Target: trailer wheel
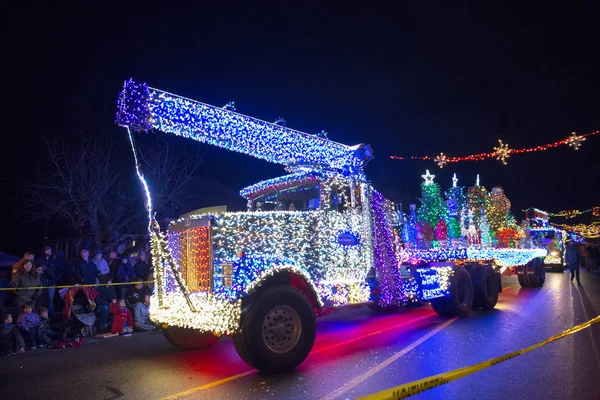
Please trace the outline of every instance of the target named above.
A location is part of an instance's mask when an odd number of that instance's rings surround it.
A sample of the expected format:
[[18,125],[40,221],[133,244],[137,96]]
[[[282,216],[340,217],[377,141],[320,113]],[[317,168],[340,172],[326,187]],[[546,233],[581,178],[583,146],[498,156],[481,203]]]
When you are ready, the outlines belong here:
[[521,287],[529,287],[529,283],[527,277],[526,270],[525,266],[518,266],[517,269],[517,274],[519,283]]
[[202,332],[194,329],[175,326],[169,326],[168,328],[162,329],[164,337],[172,344],[182,350],[195,350],[210,347],[219,340],[219,337],[210,332]]
[[546,280],[545,279],[543,260],[540,258],[535,258],[528,263],[524,268],[526,273],[528,285],[529,287],[533,287],[535,288],[541,286],[543,283],[542,279]]
[[316,334],[316,318],[311,304],[304,294],[295,288],[288,286],[275,286],[260,294],[243,314],[241,324],[241,331],[233,337],[235,348],[241,358],[249,365],[261,371],[268,372],[283,372],[293,369],[303,362],[310,352],[313,346]]
[[463,268],[459,268],[455,270],[453,275],[450,280],[450,296],[432,300],[431,303],[434,310],[437,313],[442,316],[458,316],[465,317],[471,314],[473,305],[473,285],[469,273]]
[[472,270],[471,276],[473,283],[474,294],[473,305],[473,309],[493,309],[497,303],[500,289],[499,288],[499,284],[498,275],[491,265],[479,265]]

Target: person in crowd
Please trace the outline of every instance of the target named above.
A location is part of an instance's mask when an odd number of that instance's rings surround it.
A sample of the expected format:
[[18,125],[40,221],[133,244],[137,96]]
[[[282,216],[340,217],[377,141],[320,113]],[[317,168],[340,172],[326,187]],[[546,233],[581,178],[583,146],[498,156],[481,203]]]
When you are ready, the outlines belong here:
[[126,304],[125,300],[121,299],[117,301],[117,299],[113,299],[112,303],[110,307],[110,311],[113,315],[113,322],[111,330],[112,333],[124,333],[124,334],[133,332],[133,319],[130,311]]
[[133,266],[129,263],[128,258],[129,257],[124,256],[121,260],[121,264],[118,269],[118,273],[119,281],[122,282],[133,282],[135,278],[135,272]]
[[117,274],[120,263],[119,259],[118,259],[116,251],[111,251],[109,254],[109,262],[108,260],[111,275],[114,277],[117,277]]
[[134,267],[136,279],[136,281],[145,281],[149,280],[149,274],[150,268],[146,260],[146,255],[143,251],[139,253],[139,258]]
[[135,286],[129,289],[126,299],[132,309],[135,309],[135,305],[139,302],[143,301],[146,294],[148,294],[146,287],[140,283],[136,283]]
[[589,253],[588,263],[589,267],[588,268],[591,272],[595,274],[599,272],[600,266],[600,251],[598,245],[599,244],[591,244],[587,247],[588,255]]
[[0,355],[5,356],[15,354],[15,352],[24,353],[25,343],[19,330],[13,323],[13,318],[10,312],[2,312],[0,316],[1,320],[0,331]]
[[22,306],[22,311],[17,320],[17,325],[21,332],[21,333],[31,350],[36,350],[37,347],[44,347],[40,333],[41,320],[38,314],[33,312],[33,302],[27,302]]
[[41,323],[40,324],[40,335],[42,340],[45,345],[51,344],[51,339],[55,334],[55,332],[51,330],[49,315],[49,309],[43,306],[39,306],[39,314]]
[[[100,286],[96,288],[98,294],[95,301],[99,315],[98,324],[99,331],[103,333],[107,331],[108,327],[110,312],[109,314],[110,306],[117,297],[117,296],[114,286]],[[99,278],[101,284],[112,284],[112,277],[109,273],[108,275],[101,275]]]
[[44,291],[47,297],[47,304],[49,313],[54,313],[54,304],[55,288],[59,275],[58,265],[55,254],[53,255],[51,246],[46,246],[44,250],[44,256],[38,260],[37,265],[42,267],[40,278],[41,285],[47,287]]
[[579,286],[581,286],[580,277],[580,272],[579,267],[581,259],[581,254],[579,250],[572,241],[568,246],[566,252],[566,262],[571,272],[571,282],[576,277],[577,282]]
[[144,297],[143,301],[138,302],[135,306],[135,313],[134,311],[135,319],[135,326],[138,330],[145,331],[152,331],[156,329],[156,325],[150,320],[149,315],[150,295],[146,294]]
[[102,251],[101,250],[97,250],[94,257],[93,261],[96,266],[97,272],[99,276],[106,276],[110,274],[110,269],[108,264],[106,260],[104,260]]
[[17,274],[19,269],[24,261],[28,260],[32,262],[33,262],[35,257],[33,252],[25,252],[23,258],[19,261],[14,264],[12,268],[12,274],[11,279]]
[[80,284],[96,284],[96,279],[97,271],[96,266],[89,258],[89,251],[86,249],[82,249],[80,252],[80,259],[75,266],[73,271],[75,279],[75,283]]
[[40,288],[40,278],[36,269],[33,268],[33,260],[25,259],[21,261],[21,266],[10,283],[10,287],[15,288],[14,299],[14,304],[19,311],[25,303],[30,302],[34,303],[43,291]]

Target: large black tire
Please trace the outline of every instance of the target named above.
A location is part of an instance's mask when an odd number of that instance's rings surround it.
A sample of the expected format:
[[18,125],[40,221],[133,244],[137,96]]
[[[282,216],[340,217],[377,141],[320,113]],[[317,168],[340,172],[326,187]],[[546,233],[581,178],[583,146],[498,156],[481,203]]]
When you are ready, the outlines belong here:
[[470,274],[462,267],[455,270],[453,275],[450,280],[450,296],[437,299],[430,301],[435,312],[442,316],[458,316],[465,317],[471,314],[473,305],[473,285]]
[[527,278],[528,286],[535,288],[540,287],[543,283],[543,279],[545,280],[543,258],[535,258],[528,263],[525,267],[525,270]]
[[210,332],[202,332],[194,329],[175,326],[170,326],[162,330],[165,338],[172,344],[182,350],[195,350],[210,347],[219,340],[219,337]]
[[545,282],[546,278],[546,270],[543,258],[540,258],[541,263],[540,272],[540,286],[543,286]]
[[498,276],[494,269],[491,265],[480,265],[471,270],[471,275],[473,283],[474,294],[473,309],[493,309],[497,303],[500,290]]
[[526,269],[525,266],[518,266],[517,269],[517,274],[519,283],[521,287],[529,287],[529,283],[527,277]]
[[258,296],[242,314],[241,331],[233,336],[235,348],[241,358],[249,365],[261,371],[271,373],[288,371],[296,367],[304,361],[312,349],[316,335],[316,318],[311,304],[306,296],[298,290],[290,286],[283,285],[269,288]]

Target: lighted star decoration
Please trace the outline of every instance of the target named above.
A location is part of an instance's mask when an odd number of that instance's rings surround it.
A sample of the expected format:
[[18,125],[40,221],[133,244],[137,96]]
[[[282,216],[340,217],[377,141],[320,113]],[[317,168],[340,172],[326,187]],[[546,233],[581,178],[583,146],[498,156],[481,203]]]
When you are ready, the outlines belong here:
[[581,146],[583,141],[585,141],[585,137],[581,136],[583,135],[578,135],[574,132],[573,131],[571,135],[568,139],[567,142],[569,146],[573,147],[574,150],[578,150]]
[[457,187],[458,177],[457,179],[456,174],[455,172],[452,179],[453,185],[453,187]]
[[422,175],[422,177],[425,181],[425,185],[428,185],[433,184],[433,178],[436,176],[430,174],[429,170],[426,170],[426,174],[424,175]]
[[436,157],[434,161],[435,161],[440,168],[443,168],[446,163],[448,163],[448,159],[446,155],[442,152],[441,154]]
[[498,147],[494,147],[494,153],[496,157],[496,159],[500,161],[505,165],[507,164],[507,163],[506,159],[510,157],[511,149],[509,149],[508,144],[504,144],[500,139]]

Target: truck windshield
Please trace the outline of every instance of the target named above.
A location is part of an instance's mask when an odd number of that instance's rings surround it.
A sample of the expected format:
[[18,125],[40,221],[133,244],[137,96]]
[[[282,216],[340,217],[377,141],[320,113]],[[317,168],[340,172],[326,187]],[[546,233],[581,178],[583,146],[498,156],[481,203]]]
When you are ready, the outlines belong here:
[[319,205],[319,184],[312,182],[310,184],[300,185],[295,185],[264,193],[254,201],[252,210],[257,211],[303,211],[316,210]]

